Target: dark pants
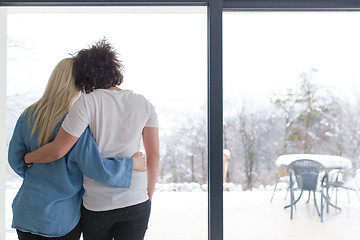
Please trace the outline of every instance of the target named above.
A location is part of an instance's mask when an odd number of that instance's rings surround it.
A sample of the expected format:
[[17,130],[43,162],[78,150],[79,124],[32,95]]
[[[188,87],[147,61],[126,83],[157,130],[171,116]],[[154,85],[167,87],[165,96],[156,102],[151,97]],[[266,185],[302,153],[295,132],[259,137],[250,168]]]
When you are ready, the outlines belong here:
[[120,240],[140,240],[144,239],[144,236],[147,229],[151,208],[151,203],[149,199],[148,201],[132,206],[113,210],[96,212],[88,210],[82,206],[82,216],[81,221],[83,232],[83,236],[84,240],[113,240],[111,239]]
[[65,235],[61,237],[46,237],[38,235],[33,234],[28,232],[23,232],[19,230],[17,230],[18,239],[21,240],[78,240],[80,239],[81,231],[81,226],[79,222],[77,225],[72,231]]

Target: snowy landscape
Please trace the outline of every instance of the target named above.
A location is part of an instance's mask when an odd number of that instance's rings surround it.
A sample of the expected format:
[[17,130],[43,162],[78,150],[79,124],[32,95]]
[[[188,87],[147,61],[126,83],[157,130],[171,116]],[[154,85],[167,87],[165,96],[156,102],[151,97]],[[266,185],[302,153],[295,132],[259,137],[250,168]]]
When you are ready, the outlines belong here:
[[[261,239],[272,240],[286,240],[290,239],[299,240],[325,240],[356,239],[360,234],[360,202],[355,193],[350,191],[350,204],[345,190],[340,190],[338,204],[342,209],[341,213],[330,207],[330,213],[325,216],[322,224],[312,201],[307,205],[305,197],[298,203],[295,212],[294,219],[290,221],[290,209],[284,210],[284,206],[288,204],[289,198],[285,201],[286,188],[285,184],[275,193],[274,200],[270,202],[273,186],[264,187],[251,191],[242,191],[240,187],[229,184],[230,191],[224,192],[224,240],[257,240]],[[151,216],[148,230],[145,240],[207,240],[207,193],[201,185],[195,183],[191,184],[170,184],[158,185],[153,199]],[[17,185],[8,186],[7,195],[7,227],[6,240],[13,240],[18,239],[15,230],[10,228],[11,220],[11,204],[13,197],[17,191]]]
[[[290,221],[290,210],[283,207],[289,203],[289,197],[285,200],[287,185],[280,182],[272,202],[270,201],[278,176],[275,160],[282,154],[312,153],[332,155],[334,159],[347,158],[344,180],[354,180],[352,187],[360,189],[360,181],[354,181],[356,170],[360,168],[360,120],[356,116],[360,116],[360,61],[360,35],[356,25],[360,20],[360,13],[228,13],[224,14],[224,147],[231,151],[230,165],[224,190],[224,240],[275,240],[356,239],[360,234],[360,201],[354,191],[339,190],[338,205],[342,208],[341,212],[331,208],[321,224],[312,201],[307,205],[305,197],[297,204],[294,219]],[[59,60],[105,36],[117,47],[126,67],[124,88],[133,89],[149,98],[154,104],[159,115],[161,144],[161,163],[158,181],[152,205],[152,213],[146,240],[190,240],[207,239],[208,210],[207,205],[207,144],[206,101],[207,95],[206,8],[199,7],[191,9],[174,10],[161,8],[150,11],[139,8],[114,8],[108,14],[102,10],[83,10],[79,17],[78,9],[72,13],[50,10],[33,12],[20,8],[9,10],[8,19],[7,139],[9,143],[17,119],[23,110],[40,97],[53,68]],[[6,240],[17,239],[15,230],[11,228],[11,203],[22,182],[8,167],[6,199]],[[84,28],[80,35],[78,28]]]

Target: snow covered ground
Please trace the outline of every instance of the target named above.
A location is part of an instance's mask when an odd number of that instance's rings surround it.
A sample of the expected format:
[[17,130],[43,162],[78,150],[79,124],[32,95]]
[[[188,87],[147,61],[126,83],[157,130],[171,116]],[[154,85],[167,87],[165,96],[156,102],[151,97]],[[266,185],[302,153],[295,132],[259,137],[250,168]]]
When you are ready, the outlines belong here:
[[[351,203],[348,202],[346,191],[340,189],[338,205],[342,208],[342,212],[336,211],[331,207],[329,213],[325,214],[324,223],[321,223],[316,213],[312,199],[308,205],[305,196],[298,204],[292,221],[289,216],[290,210],[284,210],[283,206],[289,202],[284,200],[285,191],[281,190],[276,192],[273,202],[270,202],[272,187],[263,188],[252,191],[238,191],[242,188],[234,188],[224,192],[224,240],[231,240],[258,240],[262,239],[267,240],[315,240],[357,239],[360,235],[360,203],[354,192],[349,192]],[[147,233],[146,240],[207,240],[207,193],[195,184],[191,185],[187,184],[179,185],[158,185],[158,189],[153,198],[152,213]],[[17,240],[16,232],[11,228],[11,202],[17,191],[17,185],[7,186],[7,227],[6,240]],[[183,191],[173,191],[179,189]]]

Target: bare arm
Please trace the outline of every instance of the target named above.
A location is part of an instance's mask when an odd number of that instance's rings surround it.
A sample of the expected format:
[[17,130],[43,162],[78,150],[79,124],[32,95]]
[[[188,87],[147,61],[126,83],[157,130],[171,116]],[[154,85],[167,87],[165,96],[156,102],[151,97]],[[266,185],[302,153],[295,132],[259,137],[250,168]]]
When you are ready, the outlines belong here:
[[154,192],[156,182],[158,173],[159,163],[159,141],[158,128],[152,127],[145,127],[143,131],[143,141],[146,154],[147,166],[147,173],[148,185],[147,189],[150,200],[152,200],[152,196]]
[[54,161],[59,159],[63,157],[73,146],[77,141],[79,138],[71,135],[66,132],[61,126],[60,128],[55,139],[51,142],[47,144],[32,152],[28,153],[24,156],[24,159],[26,163],[45,163]]

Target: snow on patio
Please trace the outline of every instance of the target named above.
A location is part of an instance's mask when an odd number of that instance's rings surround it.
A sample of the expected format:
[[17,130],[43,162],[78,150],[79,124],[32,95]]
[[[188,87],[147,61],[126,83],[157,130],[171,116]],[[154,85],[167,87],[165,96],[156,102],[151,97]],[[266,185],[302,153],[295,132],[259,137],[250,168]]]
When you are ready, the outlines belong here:
[[[250,240],[286,240],[290,239],[301,240],[324,239],[328,240],[343,239],[357,239],[360,235],[360,203],[353,191],[349,191],[351,203],[349,203],[344,189],[339,190],[339,197],[338,204],[342,209],[341,213],[330,207],[330,213],[324,215],[324,224],[316,214],[312,198],[309,204],[306,204],[307,194],[300,200],[295,211],[294,219],[290,221],[290,210],[282,208],[289,202],[284,200],[286,191],[282,190],[276,192],[272,204],[270,200],[273,187],[251,191],[242,191],[236,190],[224,192],[224,240],[237,240],[241,239]],[[192,188],[194,192],[187,192],[191,187],[182,185],[183,191],[166,191],[160,188],[154,195],[151,218],[145,240],[207,240],[207,192]],[[15,230],[11,228],[11,202],[18,189],[10,186],[7,191],[7,227],[6,240],[17,240]]]

